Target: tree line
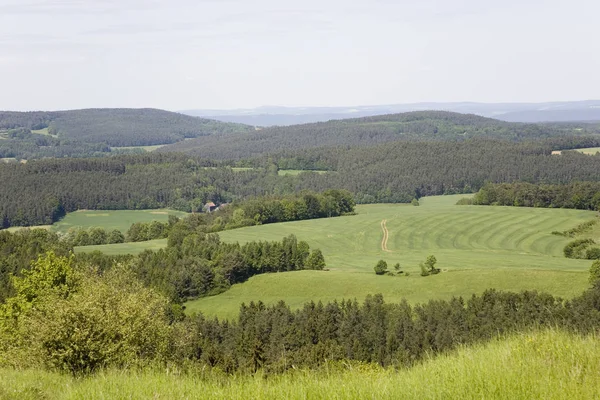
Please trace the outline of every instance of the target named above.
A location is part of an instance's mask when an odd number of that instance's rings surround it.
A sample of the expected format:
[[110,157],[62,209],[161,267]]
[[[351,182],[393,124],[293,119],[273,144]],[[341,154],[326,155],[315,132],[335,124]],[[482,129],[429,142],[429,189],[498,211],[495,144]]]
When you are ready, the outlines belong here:
[[595,211],[600,209],[600,182],[574,182],[557,185],[547,184],[536,184],[524,182],[516,182],[514,183],[487,183],[473,196],[472,204],[479,205],[492,205],[509,206],[555,208],[569,208]]

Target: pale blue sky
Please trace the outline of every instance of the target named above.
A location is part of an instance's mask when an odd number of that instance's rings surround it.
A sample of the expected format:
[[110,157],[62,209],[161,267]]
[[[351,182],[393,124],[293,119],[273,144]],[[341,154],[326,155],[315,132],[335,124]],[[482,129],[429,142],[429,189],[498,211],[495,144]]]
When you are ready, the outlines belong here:
[[600,34],[598,30],[599,0],[445,0],[354,0],[285,1],[267,0],[0,0],[0,109],[23,110],[43,109],[48,110],[93,107],[155,107],[168,109],[256,107],[261,105],[330,106],[402,103],[425,101],[531,101],[580,100],[600,97]]

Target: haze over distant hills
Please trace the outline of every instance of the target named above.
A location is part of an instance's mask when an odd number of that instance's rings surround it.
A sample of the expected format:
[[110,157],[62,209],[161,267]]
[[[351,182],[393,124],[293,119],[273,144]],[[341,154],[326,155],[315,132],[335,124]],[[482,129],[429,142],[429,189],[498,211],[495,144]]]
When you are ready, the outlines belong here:
[[473,114],[511,122],[555,122],[578,121],[600,121],[600,100],[588,100],[584,101],[533,103],[489,103],[459,102],[447,103],[437,102],[368,106],[344,107],[290,107],[266,106],[250,109],[218,110],[187,110],[179,111],[185,114],[227,122],[234,122],[260,126],[289,125],[370,116],[425,110],[439,110]]

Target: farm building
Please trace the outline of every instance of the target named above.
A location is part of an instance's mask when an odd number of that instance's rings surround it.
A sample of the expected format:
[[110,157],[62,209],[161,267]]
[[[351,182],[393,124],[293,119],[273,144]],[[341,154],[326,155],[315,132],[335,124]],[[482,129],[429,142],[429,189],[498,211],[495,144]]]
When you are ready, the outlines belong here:
[[214,211],[218,208],[216,204],[213,202],[209,202],[205,204],[203,208],[203,211],[209,213]]

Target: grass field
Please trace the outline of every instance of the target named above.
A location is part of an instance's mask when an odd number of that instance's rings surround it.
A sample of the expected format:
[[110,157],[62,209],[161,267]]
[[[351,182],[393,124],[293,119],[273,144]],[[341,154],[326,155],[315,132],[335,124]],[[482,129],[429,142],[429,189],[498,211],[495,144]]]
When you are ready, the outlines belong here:
[[0,399],[191,399],[196,398],[219,399],[502,399],[510,400],[529,399],[595,399],[600,391],[600,341],[595,337],[580,337],[556,331],[523,334],[496,340],[484,345],[462,348],[457,351],[430,359],[410,369],[396,371],[369,365],[350,364],[345,366],[332,364],[315,371],[292,371],[282,375],[264,376],[260,373],[255,375],[227,376],[214,371],[199,369],[189,374],[179,374],[175,371],[108,371],[83,379],[44,371],[0,369]]
[[49,133],[48,128],[42,128],[44,129],[35,130],[31,130],[31,133],[36,134],[44,135],[49,136],[56,137],[56,135],[53,135]]
[[143,242],[133,242],[116,244],[106,245],[102,245],[82,246],[74,248],[75,253],[87,253],[95,251],[100,251],[108,255],[138,254],[146,250],[159,250],[167,246],[167,239],[157,239]]
[[599,152],[600,152],[600,147],[594,147],[592,148],[588,148],[576,149],[576,151],[586,154],[594,155]]
[[[600,147],[590,147],[592,148],[587,148],[573,149],[573,151],[575,151],[590,155],[594,155],[599,152],[600,152]],[[558,151],[554,151],[558,154],[560,154],[565,151],[570,151],[568,150],[556,150]]]
[[153,209],[151,210],[81,210],[67,214],[64,218],[52,225],[51,230],[60,233],[66,233],[69,229],[76,228],[87,229],[93,227],[101,227],[108,231],[117,229],[125,233],[133,223],[156,221],[166,222],[169,215],[174,215],[182,218],[187,213],[166,209]]
[[151,152],[167,145],[165,144],[161,145],[141,146],[132,146],[114,147],[110,147],[111,151],[114,150],[132,150],[139,149],[143,150],[147,152]]
[[[398,301],[405,298],[412,302],[420,302],[435,298],[448,298],[454,295],[469,296],[489,288],[518,291],[528,289],[542,290],[564,297],[575,296],[586,287],[590,261],[563,258],[562,249],[572,239],[550,234],[554,230],[563,231],[596,217],[596,213],[578,210],[454,205],[461,196],[440,196],[421,199],[421,206],[383,204],[358,206],[357,215],[309,221],[301,221],[243,228],[219,233],[224,241],[278,240],[292,233],[324,253],[329,271],[304,271],[256,276],[220,295],[187,302],[187,312],[201,311],[206,314],[229,318],[236,317],[241,302],[260,300],[270,304],[282,299],[293,307],[298,307],[310,300],[323,301],[346,298],[364,299],[367,294],[382,293],[387,301]],[[373,268],[378,259],[385,259],[390,267],[398,261],[403,270],[411,274],[407,277],[375,276]],[[435,255],[443,274],[421,278],[418,264],[431,254]],[[382,225],[383,219],[388,232],[387,251],[382,250],[384,236]]]
[[285,175],[290,175],[294,176],[304,172],[314,172],[320,174],[325,174],[329,172],[330,171],[320,170],[293,170],[289,169],[287,170],[281,169],[283,170],[278,170],[278,175],[282,176]]

